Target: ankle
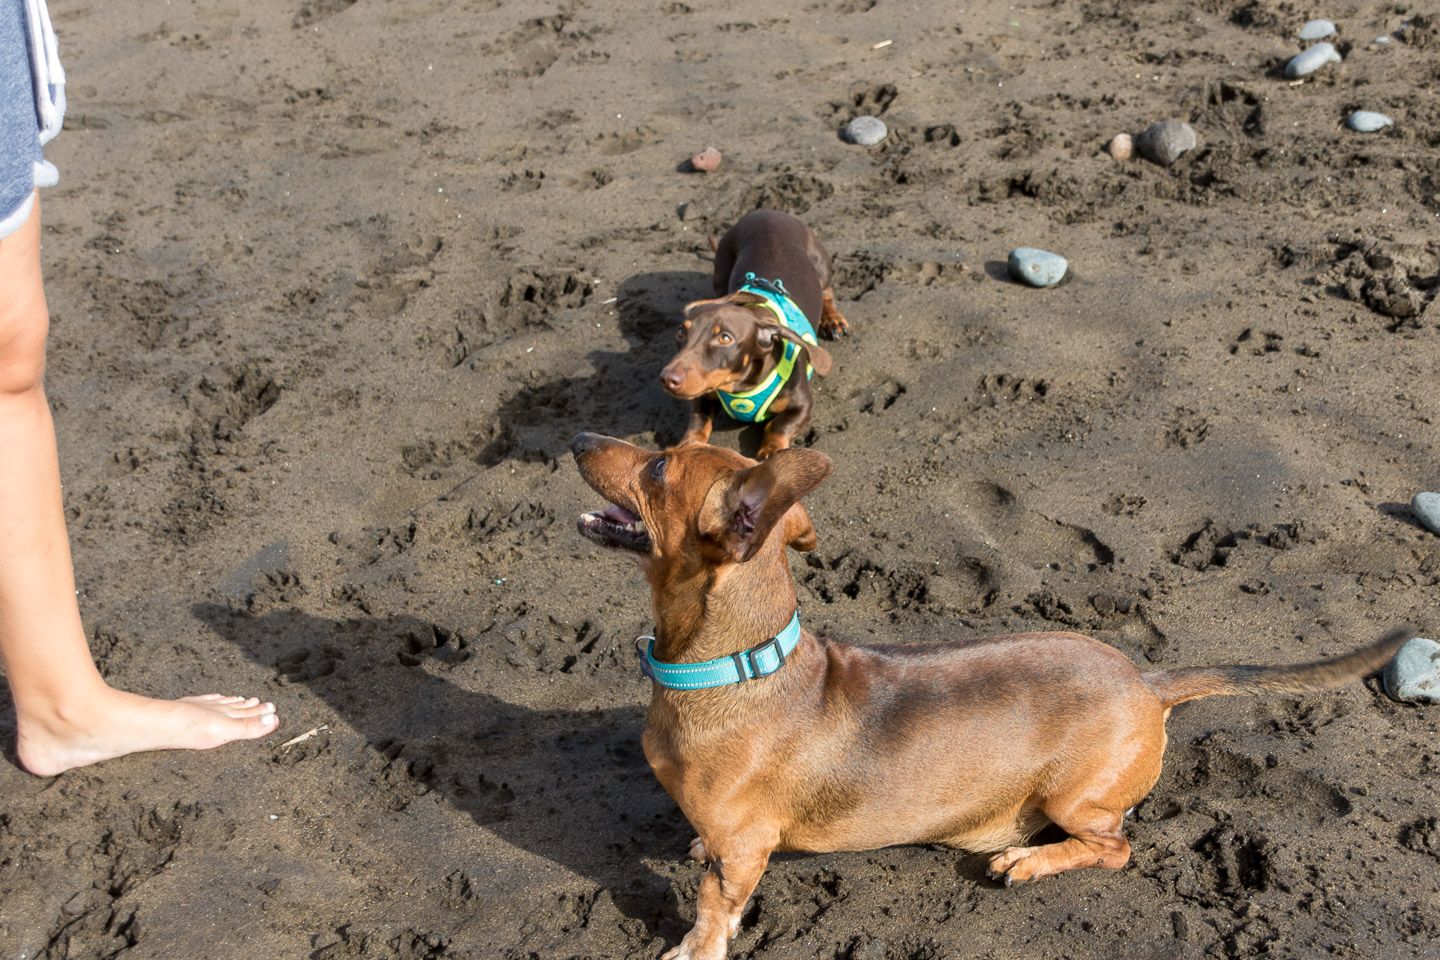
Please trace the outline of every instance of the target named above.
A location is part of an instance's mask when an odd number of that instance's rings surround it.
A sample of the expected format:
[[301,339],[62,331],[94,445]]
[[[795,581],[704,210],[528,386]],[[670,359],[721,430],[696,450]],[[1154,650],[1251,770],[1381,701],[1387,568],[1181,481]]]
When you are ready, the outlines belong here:
[[23,733],[27,727],[58,737],[90,731],[109,714],[113,700],[119,693],[97,676],[93,683],[82,681],[68,685],[65,689],[50,695],[16,698],[17,725]]

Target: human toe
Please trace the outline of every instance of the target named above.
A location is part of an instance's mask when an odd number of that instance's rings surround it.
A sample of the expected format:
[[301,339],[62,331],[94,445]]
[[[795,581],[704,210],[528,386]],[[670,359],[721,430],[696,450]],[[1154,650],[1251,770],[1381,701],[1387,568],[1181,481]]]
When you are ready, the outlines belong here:
[[260,716],[271,715],[275,714],[275,705],[271,702],[260,702],[253,698],[242,703],[226,706],[223,710],[224,714],[232,718],[241,719]]
[[253,739],[265,736],[273,732],[278,726],[278,717],[274,712],[249,716],[227,719],[224,740]]

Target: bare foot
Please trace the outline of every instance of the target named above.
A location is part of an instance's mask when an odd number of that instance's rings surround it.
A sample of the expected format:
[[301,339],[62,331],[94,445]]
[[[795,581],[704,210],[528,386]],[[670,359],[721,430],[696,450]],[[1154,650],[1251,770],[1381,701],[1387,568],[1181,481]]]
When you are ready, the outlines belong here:
[[278,728],[274,705],[254,698],[209,694],[173,700],[153,699],[105,687],[103,695],[89,699],[78,709],[43,718],[21,715],[17,719],[17,752],[21,767],[38,776],[52,776],[74,768],[137,752],[170,749],[210,749],[235,740],[259,738]]

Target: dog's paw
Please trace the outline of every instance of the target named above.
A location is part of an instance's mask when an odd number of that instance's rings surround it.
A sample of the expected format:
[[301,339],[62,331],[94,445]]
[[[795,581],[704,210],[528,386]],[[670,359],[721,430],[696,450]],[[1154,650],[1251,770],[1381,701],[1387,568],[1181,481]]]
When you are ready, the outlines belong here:
[[1038,879],[1033,868],[1034,864],[1026,864],[1034,848],[1025,847],[1012,847],[990,858],[987,874],[990,878],[1003,882],[1007,888],[1013,885]]
[[700,940],[692,930],[678,945],[662,955],[661,960],[725,960],[727,951],[724,939],[717,942],[713,939]]
[[691,858],[703,864],[708,864],[710,859],[702,839],[697,836],[691,842],[689,846],[688,853]]
[[790,447],[790,442],[788,438],[775,437],[777,438],[766,437],[757,451],[755,457],[757,460],[764,461],[779,451]]
[[833,312],[822,317],[818,327],[818,332],[825,340],[837,340],[840,336],[849,334],[849,325],[847,320],[837,312]]

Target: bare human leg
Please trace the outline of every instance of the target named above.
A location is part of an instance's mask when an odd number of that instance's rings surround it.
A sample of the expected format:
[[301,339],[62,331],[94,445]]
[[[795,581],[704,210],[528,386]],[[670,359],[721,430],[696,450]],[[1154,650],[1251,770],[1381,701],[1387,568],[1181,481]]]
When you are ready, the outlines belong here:
[[17,711],[17,753],[22,767],[40,777],[134,752],[163,749],[207,749],[235,740],[262,737],[278,727],[273,704],[217,694],[162,701],[113,689],[102,679],[91,658],[78,607],[63,511],[55,432],[42,381],[48,320],[40,266],[40,210],[38,198],[29,218],[18,231],[0,240],[0,654]]

